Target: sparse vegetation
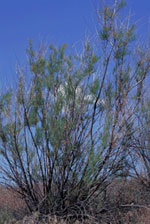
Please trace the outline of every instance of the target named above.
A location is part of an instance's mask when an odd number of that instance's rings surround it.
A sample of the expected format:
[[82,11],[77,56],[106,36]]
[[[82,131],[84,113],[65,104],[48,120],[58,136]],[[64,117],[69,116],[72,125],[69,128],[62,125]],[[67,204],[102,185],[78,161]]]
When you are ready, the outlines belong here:
[[[19,220],[25,215],[23,223],[91,223],[96,224],[115,223],[144,223],[144,214],[148,214],[150,201],[149,192],[150,175],[149,134],[149,99],[146,95],[150,72],[150,55],[148,43],[139,43],[136,39],[134,23],[130,25],[129,16],[122,21],[120,14],[125,2],[116,0],[110,5],[103,4],[102,10],[98,10],[97,38],[91,41],[86,40],[81,53],[66,53],[66,44],[60,47],[41,45],[36,52],[31,41],[27,50],[28,62],[28,70],[19,68],[18,82],[14,91],[10,89],[1,95],[0,100],[0,145],[1,161],[0,165],[1,177],[1,184],[10,190],[8,196],[13,195],[15,191],[20,200],[20,216],[16,214],[15,207],[8,203],[8,214]],[[1,214],[1,221],[9,224],[11,218],[4,209]]]

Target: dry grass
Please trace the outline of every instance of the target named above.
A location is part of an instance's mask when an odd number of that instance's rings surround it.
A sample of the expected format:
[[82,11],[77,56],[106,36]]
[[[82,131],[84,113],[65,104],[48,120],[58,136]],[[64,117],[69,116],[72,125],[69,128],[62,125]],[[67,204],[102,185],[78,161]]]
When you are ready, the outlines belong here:
[[[111,184],[107,190],[106,199],[106,205],[110,209],[109,212],[104,213],[102,217],[102,221],[97,223],[91,220],[85,220],[81,222],[77,221],[72,222],[72,224],[109,224],[107,223],[114,224],[150,224],[150,208],[147,207],[150,205],[150,199],[149,192],[146,192],[142,185],[132,180],[133,181],[120,182],[122,181],[116,181]],[[3,209],[4,213],[0,217],[0,224],[58,224],[67,224],[69,223],[62,220],[58,220],[55,216],[53,217],[47,217],[47,221],[38,221],[38,213],[34,213],[32,216],[28,216],[25,214],[26,210],[25,207],[25,203],[19,198],[17,194],[3,187],[0,187],[0,213]],[[118,207],[121,205],[130,204],[132,203],[146,206],[142,208],[137,208],[133,206],[125,207]],[[4,221],[1,220],[4,215]],[[15,221],[18,219],[23,221]],[[12,218],[9,218],[10,213]],[[114,209],[111,208],[114,206]],[[12,219],[15,218],[15,220]]]
[[16,217],[18,219],[22,217],[23,217],[26,212],[26,209],[24,201],[13,191],[6,188],[2,186],[0,188],[0,206],[1,212],[5,212],[6,214],[6,211],[12,216]]

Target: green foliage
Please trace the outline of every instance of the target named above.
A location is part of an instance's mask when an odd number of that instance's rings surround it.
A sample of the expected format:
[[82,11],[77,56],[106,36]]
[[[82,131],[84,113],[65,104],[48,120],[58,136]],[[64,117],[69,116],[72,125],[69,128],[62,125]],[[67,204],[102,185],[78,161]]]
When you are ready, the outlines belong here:
[[119,10],[125,7],[126,5],[126,1],[122,0],[120,1],[119,1],[117,6],[118,10]]
[[91,94],[96,95],[99,89],[100,83],[98,79],[97,79],[93,81],[91,88]]
[[101,144],[102,148],[106,148],[108,145],[109,140],[110,136],[110,132],[112,121],[112,116],[108,111],[108,113],[105,119],[105,123],[103,133],[101,135]]
[[32,108],[31,108],[29,113],[28,120],[28,121],[31,126],[35,126],[36,125],[38,121],[37,109],[38,108],[34,107]]
[[110,35],[110,27],[103,27],[103,30],[100,31],[100,38],[103,40],[108,40]]
[[0,112],[5,112],[3,111],[8,110],[10,102],[11,102],[12,95],[12,91],[10,90],[5,93],[1,95],[0,100]]

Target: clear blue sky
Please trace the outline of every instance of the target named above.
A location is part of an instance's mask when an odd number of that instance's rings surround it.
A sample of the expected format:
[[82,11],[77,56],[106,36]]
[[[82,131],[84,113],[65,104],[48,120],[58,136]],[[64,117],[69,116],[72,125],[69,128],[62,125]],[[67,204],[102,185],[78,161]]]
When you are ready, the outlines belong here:
[[[17,62],[23,63],[25,60],[25,50],[27,46],[28,40],[30,37],[37,43],[40,39],[57,44],[66,43],[70,46],[75,42],[85,39],[86,34],[94,31],[94,15],[95,11],[94,6],[96,6],[99,0],[0,0],[0,87],[3,86],[4,81],[11,83],[15,75],[15,66]],[[128,8],[130,8],[135,15],[135,19],[141,19],[140,26],[146,27],[146,22],[148,25],[148,21],[150,17],[150,0],[127,0]],[[146,28],[142,28],[143,31]]]

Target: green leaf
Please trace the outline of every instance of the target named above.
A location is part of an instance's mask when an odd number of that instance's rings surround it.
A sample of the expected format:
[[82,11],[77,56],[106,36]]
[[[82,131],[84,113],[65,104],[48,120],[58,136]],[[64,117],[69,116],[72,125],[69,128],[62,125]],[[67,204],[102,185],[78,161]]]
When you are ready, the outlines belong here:
[[33,106],[30,110],[28,118],[29,122],[29,123],[31,126],[35,126],[37,124],[38,120],[37,109],[34,107]]

